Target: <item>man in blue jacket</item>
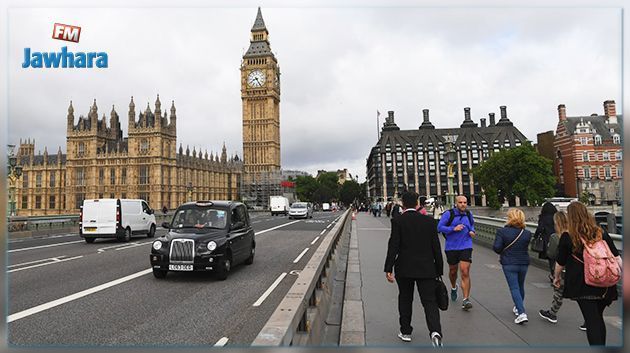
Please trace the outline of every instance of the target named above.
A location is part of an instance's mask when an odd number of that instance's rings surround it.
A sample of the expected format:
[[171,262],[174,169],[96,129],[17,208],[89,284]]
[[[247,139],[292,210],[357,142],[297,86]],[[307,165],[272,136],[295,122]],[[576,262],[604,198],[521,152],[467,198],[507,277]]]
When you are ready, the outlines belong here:
[[438,231],[444,234],[446,239],[445,244],[445,252],[449,269],[449,278],[452,286],[451,291],[451,301],[457,301],[457,284],[458,270],[461,271],[461,285],[463,294],[462,309],[467,310],[472,309],[472,304],[469,299],[471,287],[471,283],[469,274],[472,261],[472,239],[475,235],[474,222],[472,215],[467,209],[467,198],[461,195],[456,197],[456,207],[443,213],[438,225]]

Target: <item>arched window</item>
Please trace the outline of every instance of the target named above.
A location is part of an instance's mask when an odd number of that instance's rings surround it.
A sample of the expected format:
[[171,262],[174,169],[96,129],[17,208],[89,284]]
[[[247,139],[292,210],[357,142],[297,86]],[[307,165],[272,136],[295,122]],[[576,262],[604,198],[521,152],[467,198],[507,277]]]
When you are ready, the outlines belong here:
[[620,135],[618,134],[614,134],[613,137],[613,143],[616,144],[620,144]]
[[602,140],[601,135],[596,135],[594,139],[595,144],[597,145],[602,143]]

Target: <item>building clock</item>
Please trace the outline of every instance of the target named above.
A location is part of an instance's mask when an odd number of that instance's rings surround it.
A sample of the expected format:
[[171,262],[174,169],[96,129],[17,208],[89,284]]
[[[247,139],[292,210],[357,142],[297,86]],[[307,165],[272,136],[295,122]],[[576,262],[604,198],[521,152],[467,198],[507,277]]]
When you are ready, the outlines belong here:
[[249,74],[247,78],[247,82],[248,86],[253,87],[259,87],[263,86],[264,83],[266,78],[264,73],[260,70],[254,70],[249,73]]

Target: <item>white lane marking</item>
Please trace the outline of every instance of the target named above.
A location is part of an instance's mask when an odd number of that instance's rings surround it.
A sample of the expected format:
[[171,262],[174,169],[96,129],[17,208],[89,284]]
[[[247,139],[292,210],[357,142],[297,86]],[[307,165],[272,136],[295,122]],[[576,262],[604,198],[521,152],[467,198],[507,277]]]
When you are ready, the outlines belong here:
[[100,253],[104,252],[107,250],[122,247],[126,247],[132,245],[136,245],[139,243],[135,242],[131,242],[133,243],[123,244],[118,244],[110,246],[97,249],[97,252]]
[[299,220],[295,220],[297,221],[294,221],[287,223],[274,227],[265,230],[259,231],[261,232],[256,232],[255,235],[259,235],[276,229],[290,225],[301,221]]
[[84,256],[75,256],[77,257],[65,258],[63,259],[53,258],[53,261],[45,263],[42,263],[35,265],[24,267],[19,268],[12,270],[6,272],[10,273],[20,271],[28,269],[40,267],[63,262],[81,258]]
[[218,340],[214,346],[216,347],[220,347],[225,346],[229,339],[226,337],[222,337],[222,338]]
[[326,230],[333,224],[331,223],[330,225],[329,223],[325,229]]
[[55,236],[40,237],[34,238],[32,237],[24,239],[19,239],[9,240],[8,243],[18,243],[22,242],[40,240],[45,239],[49,239],[67,237],[74,237],[78,235],[75,233],[68,233],[70,234],[54,235]]
[[127,246],[117,248],[114,250],[122,250],[136,247],[151,243],[154,241],[149,241],[151,242],[145,242],[137,243]]
[[310,248],[307,248],[303,250],[293,262],[294,263],[300,262],[299,261],[302,257],[309,249]]
[[45,248],[59,246],[77,243],[81,243],[85,241],[81,240],[78,240],[80,241],[75,241],[60,243],[45,245],[32,247],[9,250],[8,253],[25,251],[31,250]]
[[31,264],[44,262],[65,257],[66,256],[58,256],[60,257],[55,257],[38,260],[17,264],[7,266],[7,268],[19,267],[20,266],[29,265]]
[[59,299],[46,303],[37,306],[11,315],[7,316],[7,324],[29,316],[49,309],[69,302],[114,286],[123,283],[152,272],[152,268],[150,268],[131,275],[85,290]]
[[311,243],[312,246],[315,242],[317,242],[317,241],[320,237],[321,236],[317,236]]
[[283,272],[272,284],[262,295],[253,305],[255,307],[260,306],[262,303],[271,293],[278,285],[287,274]]
[[325,229],[323,230],[322,231],[321,233],[320,231],[320,235],[323,235],[327,230],[328,229]]

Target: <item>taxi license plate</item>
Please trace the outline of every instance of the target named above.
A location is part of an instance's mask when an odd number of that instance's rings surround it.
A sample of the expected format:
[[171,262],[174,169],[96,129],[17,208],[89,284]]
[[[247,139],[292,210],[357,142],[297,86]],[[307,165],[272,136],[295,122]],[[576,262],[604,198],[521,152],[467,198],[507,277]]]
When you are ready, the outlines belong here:
[[95,227],[85,227],[84,230],[86,232],[95,232],[97,228]]
[[169,265],[169,270],[176,271],[193,271],[193,265]]

